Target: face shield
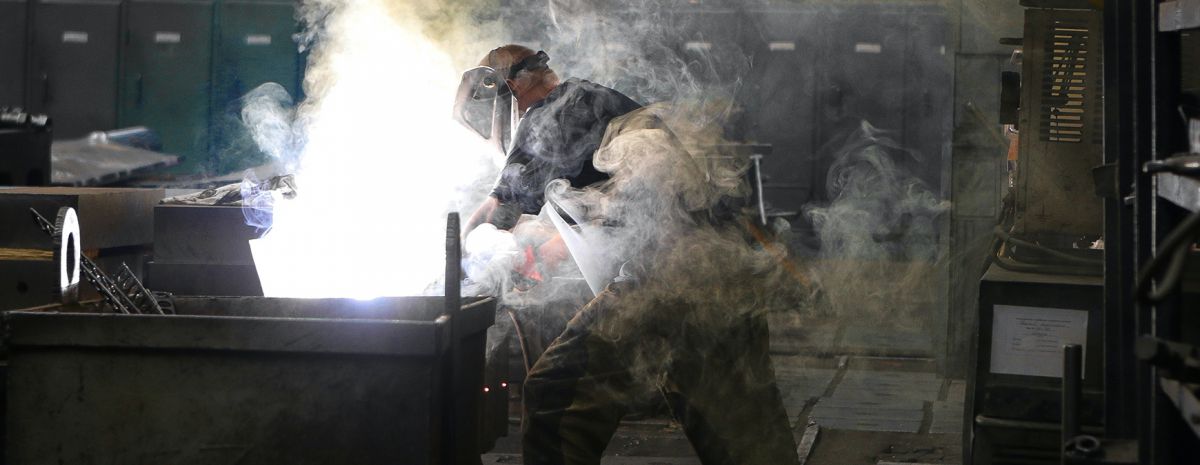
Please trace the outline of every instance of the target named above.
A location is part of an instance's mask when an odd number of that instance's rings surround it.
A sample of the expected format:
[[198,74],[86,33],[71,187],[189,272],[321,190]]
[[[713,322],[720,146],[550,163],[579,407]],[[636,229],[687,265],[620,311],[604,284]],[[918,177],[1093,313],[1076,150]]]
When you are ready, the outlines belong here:
[[454,119],[481,136],[503,153],[507,152],[517,125],[517,106],[514,97],[503,76],[490,67],[482,66],[468,70],[464,73],[457,93],[453,111]]
[[465,71],[457,93],[453,114],[453,118],[478,134],[502,152],[507,153],[517,128],[520,116],[515,96],[507,84],[507,79],[515,79],[522,71],[531,71],[548,68],[549,56],[542,50],[514,64],[505,74],[485,65]]

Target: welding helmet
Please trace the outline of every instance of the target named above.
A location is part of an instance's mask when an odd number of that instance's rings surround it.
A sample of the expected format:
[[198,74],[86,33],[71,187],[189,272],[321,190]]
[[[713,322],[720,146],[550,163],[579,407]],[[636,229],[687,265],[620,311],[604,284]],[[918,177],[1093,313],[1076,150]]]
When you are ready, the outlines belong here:
[[502,152],[507,153],[519,122],[518,106],[515,95],[507,84],[507,79],[514,79],[522,71],[545,68],[549,58],[545,52],[540,51],[503,70],[499,70],[486,66],[481,66],[464,71],[457,93],[453,113],[453,118],[489,142]]
[[495,69],[485,66],[481,66],[465,71],[456,96],[453,112],[454,119],[482,137],[502,152],[506,153],[512,138],[518,116],[515,99],[503,76]]

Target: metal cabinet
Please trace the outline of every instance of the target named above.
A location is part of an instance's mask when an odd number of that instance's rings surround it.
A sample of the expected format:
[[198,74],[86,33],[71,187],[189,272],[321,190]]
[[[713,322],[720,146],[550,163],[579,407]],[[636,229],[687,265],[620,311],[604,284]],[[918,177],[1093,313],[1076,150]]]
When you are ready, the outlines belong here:
[[785,11],[757,11],[749,17],[752,33],[747,36],[745,47],[753,65],[747,73],[739,104],[748,110],[744,123],[744,139],[772,145],[772,154],[764,158],[762,170],[767,180],[764,185],[764,199],[775,208],[796,211],[810,200],[815,173],[813,166],[814,149],[813,145],[815,74],[815,66],[821,17],[811,11]]
[[[814,119],[820,123],[815,130],[819,156],[818,172],[825,173],[833,161],[832,156],[843,144],[846,137],[860,128],[864,120],[876,128],[895,132],[889,135],[897,142],[902,142],[904,95],[905,82],[903,78],[907,53],[907,30],[905,10],[897,8],[882,8],[875,5],[832,6],[817,13],[825,17],[821,37],[823,44],[817,67],[817,110]],[[825,196],[825,178],[816,179],[818,196]]]
[[0,0],[0,106],[24,106],[24,91],[26,48],[26,34],[27,2],[23,0]]
[[210,76],[213,3],[206,0],[135,0],[127,3],[120,94],[119,120],[122,127],[140,125],[152,128],[160,134],[165,152],[182,155],[189,158],[206,153],[208,145],[208,125],[210,97]]
[[293,36],[297,31],[293,2],[240,0],[220,2],[217,7],[218,32],[215,42],[214,91],[217,102],[226,102],[240,97],[257,86],[267,82],[279,83],[295,97],[298,93],[301,62]]
[[27,104],[32,112],[48,114],[53,118],[56,138],[78,138],[91,131],[113,129],[116,123],[117,66],[120,13],[120,2],[115,0],[41,0],[34,4],[32,41],[27,84],[28,95]]
[[216,16],[217,26],[214,44],[213,79],[213,151],[220,153],[229,152],[243,131],[237,118],[241,108],[240,98],[261,84],[272,82],[282,85],[296,101],[300,99],[300,81],[304,63],[293,37],[297,30],[293,2],[234,0],[218,2]]
[[947,14],[941,7],[911,9],[907,18],[908,40],[905,74],[903,120],[904,146],[917,153],[920,163],[913,173],[927,183],[932,192],[941,192],[949,196],[948,173],[943,173],[943,168],[949,168],[949,161],[943,162],[943,158],[948,156],[953,127],[953,59],[947,45],[950,41]]

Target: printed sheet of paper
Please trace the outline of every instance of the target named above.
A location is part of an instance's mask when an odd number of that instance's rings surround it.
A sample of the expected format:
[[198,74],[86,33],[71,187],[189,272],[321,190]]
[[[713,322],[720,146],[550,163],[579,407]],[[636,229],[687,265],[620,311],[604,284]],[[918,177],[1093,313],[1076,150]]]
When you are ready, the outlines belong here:
[[994,305],[990,367],[991,373],[1053,377],[1061,377],[1063,346],[1067,344],[1078,344],[1082,346],[1085,360],[1088,317],[1088,311],[1037,307]]

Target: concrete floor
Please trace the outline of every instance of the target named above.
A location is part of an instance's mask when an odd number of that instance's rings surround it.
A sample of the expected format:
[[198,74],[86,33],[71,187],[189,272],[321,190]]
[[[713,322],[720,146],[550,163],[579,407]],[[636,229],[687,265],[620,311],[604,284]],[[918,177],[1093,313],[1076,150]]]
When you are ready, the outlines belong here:
[[[772,321],[772,355],[781,390],[804,465],[961,464],[961,431],[965,382],[938,378],[931,354],[932,340],[919,331],[899,329],[886,334],[875,334],[878,330],[818,321],[796,322]],[[677,465],[700,464],[679,426],[665,416],[623,422],[605,453],[604,464]],[[482,458],[485,464],[521,463],[518,418],[511,419],[509,436],[500,440],[494,450]]]

